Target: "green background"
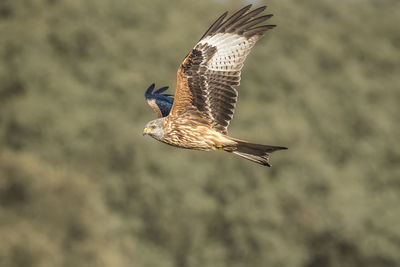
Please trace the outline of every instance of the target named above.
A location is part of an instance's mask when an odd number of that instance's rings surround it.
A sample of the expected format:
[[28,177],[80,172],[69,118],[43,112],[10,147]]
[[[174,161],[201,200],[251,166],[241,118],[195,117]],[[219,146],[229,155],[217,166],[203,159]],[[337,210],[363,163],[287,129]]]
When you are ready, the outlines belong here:
[[269,12],[275,15],[269,22],[278,26],[257,43],[243,68],[237,109],[229,130],[231,136],[259,143],[287,146],[289,150],[273,154],[269,169],[224,152],[204,152],[176,149],[142,136],[143,126],[157,115],[144,102],[144,90],[154,81],[158,87],[169,85],[174,93],[176,71],[182,60],[212,22],[225,10],[234,11],[247,4],[241,1],[89,0],[0,0],[0,266],[114,266],[176,267],[341,266],[400,266],[400,30],[400,0],[274,0],[257,2],[256,7],[267,3]]

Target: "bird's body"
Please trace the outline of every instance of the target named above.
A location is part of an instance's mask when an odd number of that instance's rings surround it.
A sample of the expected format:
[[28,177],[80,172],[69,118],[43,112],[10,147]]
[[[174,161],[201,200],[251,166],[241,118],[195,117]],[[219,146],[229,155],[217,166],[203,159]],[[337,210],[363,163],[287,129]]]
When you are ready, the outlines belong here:
[[164,143],[174,146],[189,149],[203,150],[207,151],[221,149],[225,151],[234,153],[242,157],[269,167],[269,154],[274,151],[284,149],[285,147],[255,144],[227,136],[227,128],[233,116],[238,94],[234,86],[239,85],[241,71],[244,61],[250,50],[266,31],[275,27],[275,25],[268,25],[254,26],[268,19],[273,15],[256,16],[266,8],[261,7],[249,12],[251,4],[240,10],[224,21],[227,12],[217,19],[183,61],[177,72],[177,82],[175,96],[170,112],[166,115],[160,112],[160,106],[155,102],[148,102],[158,114],[160,118],[147,123],[144,133]]
[[169,118],[167,118],[165,124],[164,129],[169,129],[169,131],[165,133],[163,142],[171,145],[188,149],[191,149],[207,151],[214,150],[231,147],[236,143],[231,140],[225,135],[210,128],[207,124],[199,123],[199,122],[186,119],[180,119],[176,121]]

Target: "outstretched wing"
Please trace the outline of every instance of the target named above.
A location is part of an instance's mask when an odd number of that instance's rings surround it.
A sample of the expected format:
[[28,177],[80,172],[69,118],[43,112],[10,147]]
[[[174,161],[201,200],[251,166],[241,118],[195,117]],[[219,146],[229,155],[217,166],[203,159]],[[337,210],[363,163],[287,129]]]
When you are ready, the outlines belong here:
[[157,114],[159,118],[162,117],[168,116],[172,107],[174,99],[173,99],[172,95],[162,93],[168,89],[168,87],[163,87],[153,92],[154,88],[155,88],[155,84],[153,84],[146,90],[145,95],[146,100],[149,105]]
[[206,32],[194,48],[186,57],[178,70],[177,77],[177,85],[175,95],[175,100],[170,115],[191,118],[209,124],[212,128],[225,134],[227,133],[227,128],[232,117],[237,99],[237,92],[232,86],[239,85],[241,71],[243,63],[253,46],[263,35],[268,30],[275,27],[275,25],[266,25],[256,26],[273,16],[271,14],[255,17],[260,13],[265,10],[264,6],[248,12],[252,5],[248,5],[237,12],[225,20],[227,12],[218,18]]

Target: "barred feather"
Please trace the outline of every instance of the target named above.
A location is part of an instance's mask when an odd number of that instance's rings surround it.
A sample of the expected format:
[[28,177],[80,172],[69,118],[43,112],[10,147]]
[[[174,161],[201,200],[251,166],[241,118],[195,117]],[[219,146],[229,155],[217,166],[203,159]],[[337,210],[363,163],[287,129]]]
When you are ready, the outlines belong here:
[[234,14],[224,21],[227,13],[224,13],[206,32],[194,48],[185,59],[178,70],[177,79],[177,87],[175,95],[175,101],[171,111],[171,116],[182,116],[191,117],[203,120],[212,128],[220,133],[227,134],[227,128],[233,116],[238,94],[236,89],[232,87],[240,84],[240,76],[244,61],[254,45],[263,35],[265,31],[274,27],[274,25],[266,25],[254,27],[259,24],[270,18],[273,15],[266,15],[254,18],[267,7],[261,7],[249,12],[251,5],[248,5]]

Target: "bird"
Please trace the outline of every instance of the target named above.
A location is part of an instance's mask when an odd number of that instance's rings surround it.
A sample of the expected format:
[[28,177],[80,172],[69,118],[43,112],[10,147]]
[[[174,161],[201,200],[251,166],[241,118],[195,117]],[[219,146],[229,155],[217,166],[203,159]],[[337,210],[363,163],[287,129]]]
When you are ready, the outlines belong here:
[[155,88],[155,84],[154,83],[150,85],[150,87],[146,90],[145,94],[145,98],[148,104],[157,114],[159,118],[168,116],[169,115],[173,102],[174,99],[171,94],[166,94],[162,92],[166,91],[169,87],[167,86],[163,87],[153,92],[154,88]]
[[[157,90],[153,98],[149,97],[154,88],[153,84],[148,90],[147,100],[150,105],[158,114],[158,118],[147,123],[143,131],[143,135],[147,135],[163,143],[180,148],[208,151],[222,150],[259,164],[270,167],[270,154],[275,151],[288,149],[286,147],[257,144],[228,136],[227,130],[235,109],[238,93],[234,86],[239,86],[241,72],[245,59],[254,45],[267,31],[277,26],[261,24],[271,18],[273,14],[259,15],[267,8],[264,6],[251,10],[252,4],[246,6],[227,18],[228,12],[223,13],[208,29],[184,59],[178,69],[176,87],[174,98],[166,98],[159,95],[166,87]],[[161,102],[165,100],[169,104],[172,99],[173,103],[167,115],[167,110]]]

